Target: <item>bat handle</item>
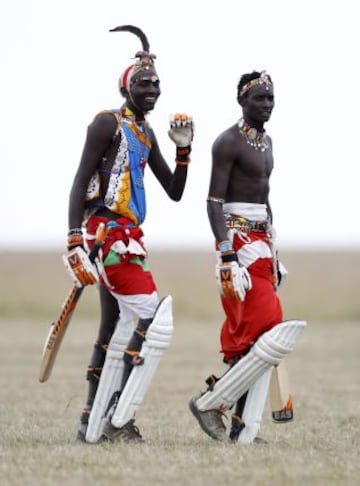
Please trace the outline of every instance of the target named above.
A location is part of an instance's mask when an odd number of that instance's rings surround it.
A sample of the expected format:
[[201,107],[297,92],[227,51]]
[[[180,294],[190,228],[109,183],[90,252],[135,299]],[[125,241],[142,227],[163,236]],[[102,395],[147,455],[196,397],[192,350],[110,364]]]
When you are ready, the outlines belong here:
[[91,262],[95,262],[94,261],[100,249],[104,244],[107,236],[108,229],[105,223],[101,222],[98,227],[96,233],[96,237],[95,242],[89,254],[89,258]]

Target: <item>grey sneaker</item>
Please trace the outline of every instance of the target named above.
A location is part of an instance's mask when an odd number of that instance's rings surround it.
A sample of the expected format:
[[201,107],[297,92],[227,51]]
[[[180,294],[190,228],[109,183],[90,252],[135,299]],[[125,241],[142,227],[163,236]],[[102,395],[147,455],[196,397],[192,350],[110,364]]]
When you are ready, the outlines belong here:
[[144,441],[137,426],[134,425],[134,419],[132,419],[120,428],[114,427],[109,420],[106,421],[104,427],[103,431],[103,435],[110,441],[122,441],[128,443],[140,443]]
[[227,441],[226,428],[223,422],[222,417],[224,414],[218,410],[200,411],[196,405],[196,401],[198,397],[195,397],[190,400],[189,405],[191,411],[195,417],[198,421],[200,426],[207,435],[216,440],[223,441]]

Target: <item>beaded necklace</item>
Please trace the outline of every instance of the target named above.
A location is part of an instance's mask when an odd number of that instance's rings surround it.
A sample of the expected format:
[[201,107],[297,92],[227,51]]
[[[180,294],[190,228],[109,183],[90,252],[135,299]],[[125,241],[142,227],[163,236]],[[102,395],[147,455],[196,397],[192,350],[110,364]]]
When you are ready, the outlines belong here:
[[245,139],[246,143],[256,150],[263,152],[269,148],[269,144],[265,142],[266,136],[265,131],[260,132],[255,128],[249,126],[243,118],[240,118],[238,122],[239,131],[241,136]]

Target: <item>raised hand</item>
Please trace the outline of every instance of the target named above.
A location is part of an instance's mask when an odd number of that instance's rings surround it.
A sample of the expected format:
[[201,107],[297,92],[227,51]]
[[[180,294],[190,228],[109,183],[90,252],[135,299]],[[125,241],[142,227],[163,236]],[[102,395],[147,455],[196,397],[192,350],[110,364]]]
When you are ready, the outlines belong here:
[[170,116],[170,128],[168,134],[171,140],[175,143],[177,147],[188,147],[192,143],[194,131],[194,124],[191,116],[181,113],[177,113]]

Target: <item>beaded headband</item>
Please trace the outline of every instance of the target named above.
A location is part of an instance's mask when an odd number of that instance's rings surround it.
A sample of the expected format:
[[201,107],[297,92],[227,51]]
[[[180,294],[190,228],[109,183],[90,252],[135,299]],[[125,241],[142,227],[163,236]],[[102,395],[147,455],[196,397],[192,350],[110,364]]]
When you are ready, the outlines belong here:
[[[153,62],[144,62],[145,57],[143,52],[138,52],[135,56],[140,58],[133,64],[127,67],[121,76],[119,80],[119,88],[125,87],[129,92],[131,82],[137,72],[144,70],[144,71],[152,69],[153,73],[150,77],[152,81],[158,80]],[[156,56],[151,55],[152,59]]]
[[266,72],[267,71],[262,71],[259,77],[250,81],[243,86],[240,92],[240,97],[241,97],[249,90],[253,87],[259,85],[265,84],[267,89],[273,84],[269,76]]
[[136,35],[140,39],[142,46],[142,51],[138,51],[135,55],[136,61],[131,65],[127,67],[121,76],[119,80],[119,88],[126,88],[129,92],[131,81],[137,72],[144,70],[152,70],[151,79],[156,81],[158,79],[154,65],[154,61],[156,57],[154,54],[150,54],[150,46],[147,38],[143,31],[139,28],[135,26],[131,25],[124,25],[113,28],[109,31],[112,32],[127,31]]

